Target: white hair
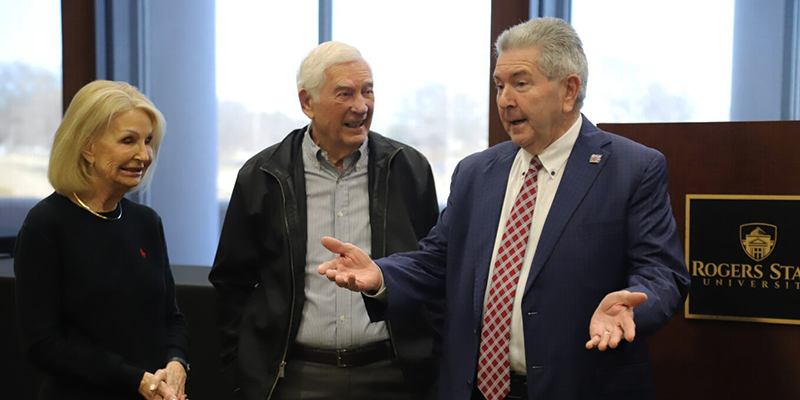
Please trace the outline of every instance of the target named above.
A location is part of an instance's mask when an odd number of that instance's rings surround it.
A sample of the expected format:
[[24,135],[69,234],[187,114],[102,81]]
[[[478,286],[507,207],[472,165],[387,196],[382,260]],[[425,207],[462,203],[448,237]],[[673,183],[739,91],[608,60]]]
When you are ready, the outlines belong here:
[[551,81],[563,79],[572,74],[578,75],[580,82],[580,87],[575,106],[580,110],[585,99],[588,80],[588,64],[581,41],[573,27],[564,20],[556,18],[537,18],[514,26],[504,31],[498,38],[495,44],[496,56],[508,51],[534,47],[541,51],[537,63],[541,72]]
[[321,44],[306,55],[299,68],[297,74],[297,87],[298,91],[305,89],[314,100],[318,100],[318,95],[325,83],[326,78],[325,73],[328,68],[335,65],[364,60],[359,50],[352,46],[340,42],[330,41]]

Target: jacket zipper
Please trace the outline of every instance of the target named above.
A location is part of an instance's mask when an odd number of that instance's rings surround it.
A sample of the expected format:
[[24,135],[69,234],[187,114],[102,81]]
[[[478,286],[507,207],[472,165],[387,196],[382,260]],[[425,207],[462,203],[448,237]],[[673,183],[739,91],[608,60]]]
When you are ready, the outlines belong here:
[[[279,379],[284,377],[286,362],[286,357],[288,353],[289,341],[287,336],[283,356],[279,368],[279,374],[274,381],[267,398],[269,400],[274,392],[274,390],[277,385]],[[295,303],[294,298],[295,277],[291,245],[291,240],[288,240],[289,244],[290,260],[290,269],[292,280],[292,297],[289,324],[291,330],[293,320]],[[280,187],[283,201],[283,207],[284,221],[286,230],[287,238],[290,238],[289,225],[285,207],[286,201],[285,191],[281,182],[276,175],[271,172],[262,169],[276,179]],[[390,167],[394,158],[402,149],[401,147],[391,155],[387,164],[387,170],[385,194],[385,198],[388,206],[388,199]],[[388,212],[388,207],[384,207],[383,232],[384,252],[386,252],[386,232],[388,228],[387,222]],[[394,353],[397,354],[393,339],[391,342]],[[391,326],[387,322],[387,327],[391,336]]]
[[388,255],[387,244],[387,234],[386,234],[388,227],[388,201],[390,170],[391,165],[394,158],[403,148],[401,147],[391,154],[387,163],[387,170],[385,190],[385,196],[384,198],[387,206],[384,207],[383,224],[383,236],[382,238],[383,242],[384,256]]
[[[387,243],[388,215],[388,205],[389,181],[392,162],[394,158],[402,149],[402,147],[393,152],[387,163],[387,170],[385,190],[385,197],[386,207],[384,207],[383,226],[383,243],[384,255],[388,255]],[[390,321],[385,321],[390,338],[393,338],[391,323]],[[394,340],[390,340],[390,341],[394,355],[397,357],[397,351],[395,345]]]
[[[286,195],[281,180],[273,173],[262,168],[266,172],[272,176],[277,181],[280,188],[283,201],[282,205],[287,239],[289,247],[289,251],[290,271],[292,284],[291,295],[291,303],[289,323],[290,331],[292,326],[295,306],[295,277],[292,248],[291,244],[288,217],[286,211]],[[285,346],[277,377],[275,379],[266,400],[271,399],[279,379],[284,377],[286,362],[286,357],[288,353],[289,343],[289,338],[285,337]]]

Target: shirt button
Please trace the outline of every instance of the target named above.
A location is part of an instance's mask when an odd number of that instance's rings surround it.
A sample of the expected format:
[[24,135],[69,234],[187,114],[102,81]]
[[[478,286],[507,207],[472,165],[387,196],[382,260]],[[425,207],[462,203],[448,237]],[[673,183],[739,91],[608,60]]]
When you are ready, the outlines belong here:
[[341,212],[337,212],[339,213],[337,214],[339,218],[342,218],[343,216],[343,212],[339,211]]
[[343,181],[342,177],[341,179],[340,177],[337,181],[338,184],[341,184]]
[[340,318],[341,321],[344,322],[346,318],[345,317],[343,314]]

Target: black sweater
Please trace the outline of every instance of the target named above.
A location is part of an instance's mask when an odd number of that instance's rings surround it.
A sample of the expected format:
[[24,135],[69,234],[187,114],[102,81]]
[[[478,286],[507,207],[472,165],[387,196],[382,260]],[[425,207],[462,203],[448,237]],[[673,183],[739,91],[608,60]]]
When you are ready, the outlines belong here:
[[54,193],[37,204],[29,213],[17,237],[14,263],[19,331],[23,348],[30,361],[47,374],[40,398],[89,398],[96,395],[108,399],[141,398],[136,390],[145,371],[152,373],[163,367],[171,357],[187,358],[188,342],[188,327],[175,302],[175,290],[160,218],[153,210],[125,199],[120,204],[123,214],[120,220],[103,220],[76,205],[64,196]]

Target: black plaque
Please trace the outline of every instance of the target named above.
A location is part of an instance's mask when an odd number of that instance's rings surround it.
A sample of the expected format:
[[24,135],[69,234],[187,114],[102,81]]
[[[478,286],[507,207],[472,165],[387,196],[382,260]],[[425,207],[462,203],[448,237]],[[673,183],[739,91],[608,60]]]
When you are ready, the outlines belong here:
[[695,195],[686,195],[686,263],[692,277],[691,290],[686,306],[686,318],[744,321],[800,325],[800,196]]

